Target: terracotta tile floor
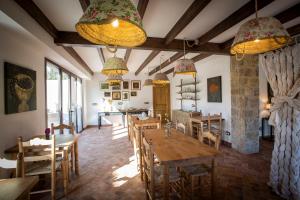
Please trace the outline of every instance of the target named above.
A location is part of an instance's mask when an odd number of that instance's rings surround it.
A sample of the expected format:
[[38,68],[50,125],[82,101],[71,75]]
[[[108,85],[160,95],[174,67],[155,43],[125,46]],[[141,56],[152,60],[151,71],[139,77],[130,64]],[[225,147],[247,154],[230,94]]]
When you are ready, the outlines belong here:
[[[74,174],[71,178],[70,191],[67,199],[81,200],[131,199],[136,200],[140,200],[144,199],[144,188],[136,169],[136,163],[133,156],[133,149],[127,138],[127,129],[120,127],[106,127],[99,130],[96,128],[91,128],[84,131],[79,140],[79,148],[80,176],[76,177]],[[261,144],[261,149],[260,153],[251,155],[244,155],[226,147],[221,147],[222,156],[218,158],[216,192],[216,199],[237,200],[243,199],[248,200],[249,199],[261,200],[269,199],[275,200],[280,198],[273,193],[271,191],[267,185],[272,147],[272,143],[264,140]],[[209,199],[209,180],[203,180],[204,189],[201,192],[201,199]],[[62,190],[61,183],[57,182],[59,186],[58,199],[66,199],[62,195]],[[44,196],[33,196],[33,199],[49,199],[50,195]]]

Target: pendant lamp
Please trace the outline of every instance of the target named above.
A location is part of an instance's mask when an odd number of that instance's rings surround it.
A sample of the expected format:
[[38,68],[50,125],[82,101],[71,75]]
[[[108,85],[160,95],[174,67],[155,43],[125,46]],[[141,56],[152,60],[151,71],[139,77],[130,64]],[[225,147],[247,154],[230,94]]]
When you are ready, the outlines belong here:
[[142,26],[142,21],[140,16],[136,8],[133,3],[129,0],[92,0],[89,6],[84,13],[75,27],[77,31],[82,37],[91,42],[97,44],[105,44],[115,46],[119,46],[132,47],[137,46],[142,44],[147,40],[147,36]]
[[162,73],[161,70],[162,56],[160,59],[160,72],[154,75],[153,82],[153,84],[162,85],[168,84],[170,82],[166,74]]
[[127,73],[128,73],[128,69],[125,62],[122,58],[116,57],[115,56],[110,58],[105,62],[105,63],[103,68],[101,72],[102,74],[107,75],[123,75]]
[[111,85],[120,84],[123,80],[121,75],[116,75],[110,74],[106,80],[107,84],[108,82],[110,86]]
[[[145,80],[143,86],[152,86],[153,84],[153,80],[149,78]],[[149,66],[148,68],[148,75],[149,73]]]
[[249,21],[243,24],[239,29],[232,44],[230,52],[233,54],[257,54],[262,53],[280,48],[285,45],[289,42],[290,38],[289,34],[280,22],[280,21],[272,17],[262,17],[258,18],[257,13],[257,0],[255,1],[256,11],[256,18]]
[[177,60],[175,65],[173,75],[175,76],[176,74],[191,75],[194,77],[195,77],[197,73],[193,60],[185,58],[185,40],[183,40],[184,44],[184,58],[182,59]]

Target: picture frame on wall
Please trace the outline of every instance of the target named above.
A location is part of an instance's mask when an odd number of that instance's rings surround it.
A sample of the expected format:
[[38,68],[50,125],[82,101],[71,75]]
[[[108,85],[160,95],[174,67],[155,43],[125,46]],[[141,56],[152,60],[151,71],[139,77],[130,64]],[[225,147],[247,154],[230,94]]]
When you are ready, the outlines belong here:
[[108,90],[109,88],[109,83],[104,82],[100,82],[100,90]]
[[221,76],[217,76],[217,77],[208,78],[207,81],[207,98],[208,102],[222,102],[222,81]]
[[131,97],[136,97],[137,95],[137,91],[131,91]]
[[123,91],[122,94],[122,100],[124,101],[128,101],[129,99],[129,95],[130,97],[129,91]]
[[141,90],[141,81],[139,80],[132,80],[131,83],[131,90]]
[[109,98],[107,97],[111,97],[111,92],[104,92],[104,97]]
[[119,91],[116,91],[112,92],[112,100],[121,100],[121,92]]
[[125,90],[129,90],[130,88],[130,80],[123,80],[122,85],[122,89]]
[[117,84],[112,85],[112,90],[121,90],[121,84],[119,83],[115,83]]
[[18,113],[36,110],[37,108],[36,84],[36,71],[6,62],[4,62],[4,84],[5,106],[5,114],[9,114]]

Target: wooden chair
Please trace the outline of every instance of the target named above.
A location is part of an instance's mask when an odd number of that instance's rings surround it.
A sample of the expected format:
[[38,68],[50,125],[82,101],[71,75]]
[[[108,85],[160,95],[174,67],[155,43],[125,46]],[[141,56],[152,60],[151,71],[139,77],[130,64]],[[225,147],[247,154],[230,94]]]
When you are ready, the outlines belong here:
[[[146,139],[143,137],[142,143],[143,155],[142,155],[144,166],[143,164],[144,175],[144,179],[146,198],[147,200],[151,199],[152,200],[158,199],[163,197],[163,175],[161,166],[155,164],[154,159],[154,154],[152,148],[152,144],[150,140],[149,144]],[[169,189],[176,190],[177,187],[178,189],[178,185],[182,186],[181,181],[182,183],[182,180],[179,172],[176,171],[176,168],[170,168],[169,173],[169,180],[170,186],[169,184]],[[182,195],[180,190],[176,192],[179,192],[181,196]]]
[[156,114],[156,118],[158,118],[160,122],[160,128],[162,124],[162,115],[160,114]]
[[[43,190],[31,192],[30,194],[36,194],[46,192],[51,192],[51,199],[55,200],[56,194],[56,173],[60,168],[62,171],[65,195],[67,195],[68,182],[67,177],[67,160],[63,160],[63,159],[56,156],[57,151],[55,145],[55,135],[51,135],[51,140],[47,140],[39,138],[35,138],[31,140],[24,142],[22,141],[22,137],[18,138],[19,153],[23,153],[24,157],[24,161],[23,170],[25,176],[31,176],[51,174],[51,188]],[[67,150],[64,150],[63,154],[67,156]]]
[[182,133],[185,134],[186,134],[186,125],[177,121],[176,122],[176,130],[177,130]]
[[128,139],[132,144],[133,142],[133,129],[134,123],[133,125],[132,115],[127,115],[127,120],[128,126],[127,124],[128,128]]
[[0,169],[11,170],[11,169],[15,169],[15,175],[17,178],[22,177],[24,177],[23,164],[23,153],[18,153],[17,156],[17,160],[10,160],[0,157]]
[[[194,198],[195,192],[197,190],[201,188],[200,179],[201,177],[206,176],[210,174],[211,176],[211,196],[213,196],[213,190],[214,186],[213,177],[212,171],[214,167],[214,162],[212,162],[210,166],[206,164],[200,164],[181,167],[182,172],[185,174],[187,188],[185,185],[186,192],[187,194],[191,194],[192,198]],[[208,131],[204,131],[204,124],[202,121],[200,124],[200,129],[199,140],[202,144],[204,140],[204,138],[208,139],[209,143],[210,146],[213,141],[214,144],[214,148],[218,150],[219,150],[220,141],[221,141],[220,135],[216,134],[214,134]]]
[[[222,113],[218,114],[215,114],[211,116],[209,113],[208,117],[209,116],[208,122],[208,126],[209,130],[208,131],[212,133],[217,134],[221,136],[222,136],[222,130],[223,132],[222,125]],[[210,119],[214,118],[214,120],[212,120]]]

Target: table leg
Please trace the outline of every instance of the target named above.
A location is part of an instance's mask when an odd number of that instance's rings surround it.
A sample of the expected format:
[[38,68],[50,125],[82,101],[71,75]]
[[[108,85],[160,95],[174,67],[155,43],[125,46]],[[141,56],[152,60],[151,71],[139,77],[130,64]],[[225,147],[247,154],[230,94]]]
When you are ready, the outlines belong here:
[[167,200],[169,199],[169,167],[166,163],[163,167],[164,183],[164,199]]
[[78,175],[79,175],[79,165],[78,150],[78,142],[77,140],[74,144],[75,159],[75,174]]
[[139,153],[139,157],[140,169],[141,179],[143,182],[143,166],[142,151],[142,144],[141,146],[142,140],[141,142],[142,135],[142,131],[140,127],[139,129],[138,136],[136,137],[138,137]]
[[193,131],[192,124],[192,120],[190,120],[189,125],[190,123],[189,128],[190,137],[191,135],[193,138]]

